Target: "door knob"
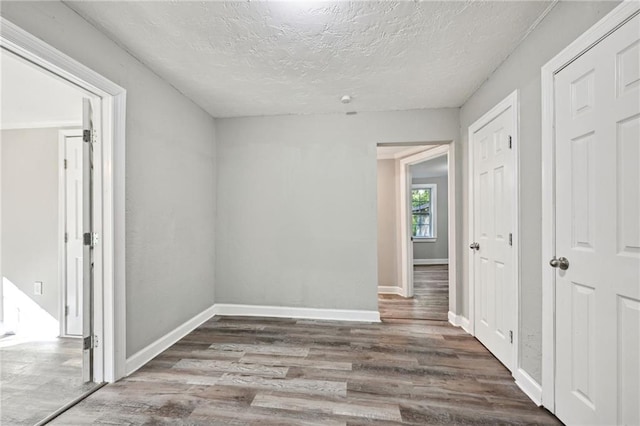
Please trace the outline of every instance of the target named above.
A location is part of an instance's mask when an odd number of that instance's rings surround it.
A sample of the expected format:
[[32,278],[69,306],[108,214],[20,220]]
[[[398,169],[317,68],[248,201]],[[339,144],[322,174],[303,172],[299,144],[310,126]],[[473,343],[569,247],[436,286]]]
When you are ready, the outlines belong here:
[[475,242],[471,243],[473,244],[470,244],[469,248],[473,250],[479,250],[480,246],[479,243]]
[[553,267],[555,268],[559,268],[562,270],[567,270],[569,267],[569,262],[567,258],[563,257],[558,258],[557,260],[555,256],[550,260],[549,264]]

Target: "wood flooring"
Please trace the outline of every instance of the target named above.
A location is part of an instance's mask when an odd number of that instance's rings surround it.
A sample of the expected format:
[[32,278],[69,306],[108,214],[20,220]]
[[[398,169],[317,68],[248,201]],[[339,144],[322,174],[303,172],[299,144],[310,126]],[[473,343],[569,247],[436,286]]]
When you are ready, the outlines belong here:
[[449,308],[448,297],[448,265],[423,265],[414,267],[414,298],[408,298],[390,294],[379,295],[379,310],[382,318],[394,318],[447,321]]
[[95,386],[94,384],[85,384],[82,380],[82,344],[80,339],[61,338],[47,341],[22,341],[16,336],[0,339],[0,425],[33,425],[61,407]]
[[101,389],[55,420],[55,425],[101,424],[121,425],[324,425],[531,424],[561,424],[544,409],[536,407],[516,386],[511,375],[477,340],[445,321],[425,319],[398,319],[384,299],[381,304],[388,316],[383,315],[383,323],[361,323],[243,317],[215,317],[198,328],[129,377]]

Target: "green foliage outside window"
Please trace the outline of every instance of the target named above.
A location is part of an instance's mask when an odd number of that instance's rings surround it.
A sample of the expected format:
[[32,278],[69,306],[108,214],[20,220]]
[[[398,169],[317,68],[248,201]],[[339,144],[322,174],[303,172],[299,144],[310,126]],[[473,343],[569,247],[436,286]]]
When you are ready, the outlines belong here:
[[411,191],[412,201],[412,235],[415,237],[432,237],[431,224],[431,188],[422,188],[420,189],[414,189]]

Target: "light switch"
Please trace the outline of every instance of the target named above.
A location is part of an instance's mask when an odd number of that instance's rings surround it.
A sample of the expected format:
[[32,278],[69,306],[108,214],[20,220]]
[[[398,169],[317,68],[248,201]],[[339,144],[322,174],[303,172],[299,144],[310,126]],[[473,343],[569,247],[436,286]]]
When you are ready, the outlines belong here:
[[34,294],[37,295],[42,295],[43,293],[43,283],[39,281],[36,281],[34,284]]

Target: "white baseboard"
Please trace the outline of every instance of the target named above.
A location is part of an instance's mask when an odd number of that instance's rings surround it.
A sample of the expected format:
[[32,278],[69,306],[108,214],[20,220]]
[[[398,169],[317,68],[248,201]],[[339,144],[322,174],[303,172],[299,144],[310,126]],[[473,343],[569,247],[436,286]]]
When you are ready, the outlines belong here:
[[472,331],[471,333],[470,323],[469,319],[465,318],[467,317],[460,316],[460,320],[459,318],[460,323],[460,327],[469,334],[473,335]]
[[472,334],[470,330],[470,324],[469,319],[461,315],[458,315],[450,311],[448,313],[448,319],[451,324],[457,327],[460,327],[467,332],[467,333]]
[[414,259],[413,262],[414,265],[445,265],[449,263],[448,259]]
[[542,406],[542,390],[541,385],[536,382],[530,375],[520,368],[518,368],[514,374],[515,382],[520,389],[538,406]]
[[227,316],[252,316],[273,317],[330,320],[365,322],[380,322],[380,316],[378,311],[351,310],[287,307],[254,305],[223,304],[215,304],[215,311],[216,315]]
[[153,359],[155,357],[178,341],[199,326],[214,316],[216,312],[216,305],[213,305],[184,323],[165,335],[139,351],[126,360],[125,367],[127,376],[131,374]]
[[[542,406],[542,388],[530,375],[520,368],[518,368],[513,375],[515,382],[520,389],[538,406]],[[448,313],[448,319],[451,324],[457,327],[460,327],[468,333],[471,334],[470,329],[470,324],[469,319],[461,315],[458,315],[450,311]]]
[[378,286],[378,294],[392,294],[403,295],[403,291],[401,287],[395,286]]

